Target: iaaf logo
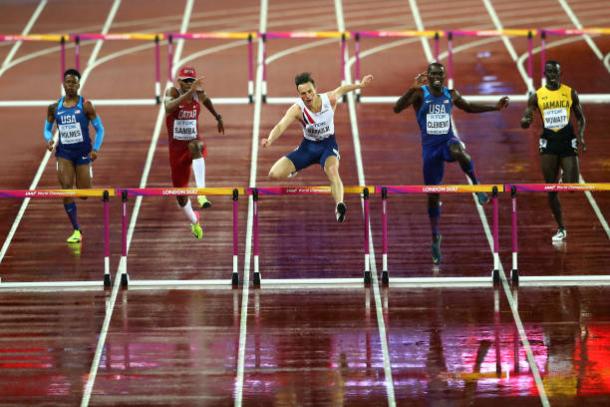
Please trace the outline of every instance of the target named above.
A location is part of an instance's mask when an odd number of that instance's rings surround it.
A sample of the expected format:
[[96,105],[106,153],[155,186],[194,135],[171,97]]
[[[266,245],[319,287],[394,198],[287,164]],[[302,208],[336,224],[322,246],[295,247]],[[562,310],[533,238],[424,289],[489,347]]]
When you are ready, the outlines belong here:
[[25,197],[36,197],[55,196],[71,196],[76,194],[74,193],[69,193],[57,191],[29,191],[25,192]]
[[591,188],[587,186],[578,186],[572,185],[568,186],[554,185],[548,185],[544,187],[545,192],[546,191],[565,191],[586,190],[590,190]]

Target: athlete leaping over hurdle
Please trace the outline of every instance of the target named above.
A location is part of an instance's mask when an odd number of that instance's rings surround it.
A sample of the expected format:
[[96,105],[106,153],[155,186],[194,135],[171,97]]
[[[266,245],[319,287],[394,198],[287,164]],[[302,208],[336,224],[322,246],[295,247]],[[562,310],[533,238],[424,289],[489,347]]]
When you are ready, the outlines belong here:
[[334,113],[339,99],[345,94],[353,90],[365,88],[373,79],[373,75],[365,75],[362,79],[360,84],[346,84],[326,93],[318,94],[311,73],[299,73],[295,78],[295,84],[300,98],[288,109],[283,117],[270,132],[268,137],[261,139],[261,147],[268,147],[283,134],[286,129],[295,121],[301,122],[304,137],[297,149],[276,161],[270,170],[269,177],[273,179],[288,178],[298,171],[318,162],[322,167],[330,182],[331,193],[335,202],[335,213],[337,221],[341,223],[345,220],[347,206],[343,203],[344,193],[343,185],[339,173],[339,149],[335,138],[334,123]]

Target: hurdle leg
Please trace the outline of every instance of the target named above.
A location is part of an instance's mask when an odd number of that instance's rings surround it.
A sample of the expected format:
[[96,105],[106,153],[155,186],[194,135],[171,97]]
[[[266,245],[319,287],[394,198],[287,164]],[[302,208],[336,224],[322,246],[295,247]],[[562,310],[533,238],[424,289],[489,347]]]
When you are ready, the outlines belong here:
[[238,203],[239,193],[237,189],[234,189],[233,192],[233,262],[232,281],[232,285],[234,288],[238,286],[239,281],[238,274],[238,253],[239,255],[238,246]]
[[388,236],[387,213],[387,188],[382,186],[382,283],[385,285],[389,284],[389,276],[387,264],[388,248]]
[[364,251],[364,284],[371,284],[370,258],[369,243],[369,192],[368,188],[364,188],[363,192],[364,208],[364,241],[363,245]]
[[518,257],[518,235],[517,210],[516,187],[511,185],[512,210],[511,217],[511,222],[512,226],[511,229],[512,251],[512,260],[511,277],[511,281],[514,286],[519,284]]
[[254,188],[252,192],[253,202],[253,258],[254,264],[253,283],[255,287],[260,287],[261,282],[261,278],[259,268],[259,253],[258,230],[258,191]]
[[109,231],[109,194],[106,189],[103,193],[103,199],[104,221],[104,281],[104,287],[111,287],[110,265],[109,260],[110,256]]
[[127,270],[127,209],[128,191],[122,191],[122,246],[121,261],[123,265],[121,276],[121,285],[125,288],[127,287],[129,282],[129,278]]
[[498,285],[500,282],[500,276],[499,271],[500,267],[499,250],[499,220],[498,189],[495,185],[492,190],[493,210],[493,263],[492,280],[494,285]]

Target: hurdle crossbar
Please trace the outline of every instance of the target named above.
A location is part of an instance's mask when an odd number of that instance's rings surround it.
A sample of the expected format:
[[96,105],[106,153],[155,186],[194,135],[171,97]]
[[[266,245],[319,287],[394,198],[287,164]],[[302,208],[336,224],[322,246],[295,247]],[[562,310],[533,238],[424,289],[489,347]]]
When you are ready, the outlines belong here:
[[[122,287],[135,286],[204,286],[208,287],[221,286],[228,286],[237,287],[239,283],[238,268],[238,257],[239,253],[238,240],[238,205],[239,195],[245,193],[245,188],[223,187],[210,187],[208,188],[124,188],[120,189],[122,200],[122,234],[121,262],[122,266],[120,273]],[[232,210],[233,225],[232,236],[232,274],[231,279],[227,280],[218,279],[174,280],[134,280],[130,279],[127,269],[127,217],[128,219],[127,203],[129,197],[148,196],[196,196],[199,195],[222,196],[231,196],[233,201]]]
[[97,197],[102,198],[103,202],[103,213],[104,225],[103,229],[104,241],[104,272],[102,280],[85,282],[85,281],[32,282],[2,282],[0,277],[0,290],[9,289],[13,290],[18,289],[29,289],[34,288],[45,289],[53,287],[74,288],[97,287],[110,287],[111,283],[110,269],[109,256],[110,258],[109,209],[109,199],[117,194],[115,189],[110,188],[108,189],[62,189],[40,190],[0,190],[0,198],[42,199]]
[[351,38],[351,33],[347,31],[343,32],[337,31],[269,31],[271,32],[258,33],[262,40],[263,52],[263,67],[262,90],[261,94],[263,103],[267,103],[267,92],[266,45],[268,39],[323,39],[336,38],[341,40],[339,61],[341,62],[340,67],[340,75],[342,85],[346,82],[345,70],[346,60],[345,55],[347,39]]
[[[493,240],[493,262],[492,277],[491,281],[495,284],[500,283],[499,234],[499,205],[497,197],[499,192],[504,192],[505,185],[500,184],[480,184],[476,185],[394,185],[380,186],[376,187],[376,193],[381,194],[382,202],[381,212],[382,222],[382,284],[389,284],[388,257],[389,248],[388,209],[387,201],[390,194],[419,194],[472,193],[483,192],[492,194],[493,212],[493,224],[492,228]],[[402,283],[406,285],[415,284],[419,284],[420,278],[393,278],[393,282]],[[439,281],[436,277],[433,281]]]
[[[550,277],[551,280],[534,276],[524,277],[520,276],[518,265],[518,255],[519,251],[518,240],[518,228],[517,195],[518,192],[576,192],[599,191],[610,191],[610,183],[539,183],[537,184],[508,184],[504,186],[506,191],[511,191],[511,201],[512,206],[511,213],[511,233],[512,255],[512,263],[510,279],[514,285],[519,285],[523,283],[544,283],[547,285],[553,285],[554,280],[559,285],[571,285],[566,283],[561,284],[557,277]],[[589,279],[597,281],[607,276],[593,276]],[[588,276],[576,276],[576,279],[590,278]],[[572,280],[564,278],[568,276],[562,276],[560,277],[569,283]]]
[[[75,43],[75,68],[80,71],[80,43],[84,40],[91,40],[95,41],[99,40],[110,41],[117,40],[121,41],[125,40],[148,41],[154,41],[155,45],[154,57],[155,57],[155,99],[156,104],[160,104],[161,98],[160,71],[160,40],[164,38],[164,34],[160,33],[111,33],[107,34],[95,33],[80,33],[76,34],[72,34],[68,37]],[[63,70],[62,72],[62,82],[63,80]]]
[[[247,41],[248,86],[248,103],[253,103],[254,93],[254,67],[253,62],[254,58],[253,51],[253,40],[259,36],[256,32],[210,32],[182,33],[175,32],[171,33],[166,33],[165,36],[168,40],[168,80],[173,83],[173,42],[175,39],[198,40],[208,40],[212,39],[221,40],[237,40],[242,39]],[[215,98],[213,102],[217,102]]]
[[[363,225],[364,278],[339,278],[309,279],[288,280],[282,279],[270,279],[264,280],[264,285],[278,287],[276,288],[288,287],[292,285],[317,285],[325,283],[332,285],[339,285],[352,284],[360,286],[371,283],[369,240],[369,195],[375,191],[375,187],[371,186],[344,186],[344,194],[357,194],[362,195],[364,206]],[[253,276],[253,284],[256,288],[261,286],[262,279],[259,264],[259,231],[258,227],[259,209],[258,203],[260,196],[267,195],[328,195],[332,192],[329,186],[299,186],[293,187],[279,186],[277,187],[261,187],[249,188],[248,192],[253,198],[253,227],[252,242],[254,267]]]

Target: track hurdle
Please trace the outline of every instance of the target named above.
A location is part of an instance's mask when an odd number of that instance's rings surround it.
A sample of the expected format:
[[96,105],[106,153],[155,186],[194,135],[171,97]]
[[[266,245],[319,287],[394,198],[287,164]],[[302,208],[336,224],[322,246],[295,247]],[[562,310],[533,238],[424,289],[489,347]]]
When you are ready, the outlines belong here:
[[[590,40],[589,35],[610,35],[610,28],[584,28],[582,29],[544,29],[540,30],[541,43],[540,60],[541,86],[545,86],[546,82],[546,79],[544,75],[544,69],[546,61],[547,36],[551,35],[556,36],[582,36]],[[603,60],[603,56],[597,56]]]
[[103,213],[104,225],[103,229],[104,239],[104,272],[102,281],[70,281],[48,282],[6,282],[2,283],[0,278],[0,290],[4,289],[47,288],[62,288],[105,287],[110,287],[111,283],[110,268],[109,260],[110,256],[109,231],[109,198],[116,194],[114,189],[56,189],[52,190],[0,190],[0,198],[44,199],[76,198],[93,197],[102,198],[103,204]]
[[345,71],[345,59],[346,41],[351,37],[349,32],[328,31],[314,32],[307,32],[301,31],[285,32],[273,31],[259,34],[261,35],[263,47],[263,67],[262,92],[262,101],[265,103],[286,103],[288,99],[291,103],[295,98],[284,98],[280,97],[268,98],[267,93],[266,45],[268,39],[330,39],[335,38],[340,39],[340,53],[339,60],[341,61],[340,70],[341,83],[344,84],[346,82]]
[[65,48],[66,40],[69,39],[69,35],[49,34],[40,34],[18,35],[0,35],[0,42],[8,42],[31,41],[37,41],[58,42],[60,45],[60,88],[63,81],[63,74],[66,68],[66,52]]
[[71,37],[75,44],[75,68],[80,71],[80,44],[82,40],[102,40],[106,41],[113,40],[131,40],[154,41],[155,45],[155,99],[157,104],[159,104],[161,100],[160,71],[160,40],[163,39],[163,34],[133,33],[116,33],[110,34],[88,33],[81,33],[77,34],[73,34]]
[[502,30],[457,30],[447,31],[446,33],[448,44],[448,55],[447,66],[448,88],[454,88],[453,63],[453,41],[454,37],[464,37],[468,36],[479,37],[503,37],[507,36],[514,37],[526,37],[528,40],[528,90],[530,91],[534,89],[533,76],[533,39],[536,34],[536,30],[520,29],[506,29]]
[[[494,285],[500,284],[499,233],[499,212],[498,193],[504,191],[504,185],[484,184],[477,185],[400,185],[378,186],[376,192],[381,194],[382,202],[382,284],[389,284],[388,257],[388,243],[389,239],[388,222],[388,196],[392,194],[415,194],[444,193],[467,193],[484,192],[492,194],[493,216],[492,234],[493,238],[493,258],[492,281]],[[447,278],[435,277],[429,278],[392,278],[395,283],[414,284],[419,286],[436,285],[442,281],[447,286],[480,285],[486,285],[490,282],[487,278],[473,277]]]
[[564,276],[520,276],[518,265],[518,229],[517,192],[581,192],[590,193],[590,191],[610,191],[610,183],[559,183],[555,184],[509,184],[505,185],[505,189],[511,191],[512,206],[511,217],[512,265],[510,279],[513,285],[549,285],[553,286],[564,285],[605,285],[610,285],[610,275],[586,275]]
[[[253,47],[253,39],[256,38],[257,34],[253,32],[211,32],[189,33],[179,33],[178,32],[165,34],[166,38],[168,38],[168,78],[169,82],[174,82],[173,73],[173,43],[175,39],[200,40],[212,39],[227,40],[237,40],[242,39],[247,40],[248,52],[247,51],[248,65],[248,103],[253,103],[254,87]],[[223,101],[228,102],[227,98],[222,98]],[[236,100],[235,103],[240,103],[242,100]],[[213,100],[217,101],[218,97]]]
[[[328,285],[369,284],[371,283],[369,240],[369,195],[375,191],[375,187],[365,186],[344,186],[344,194],[361,194],[363,201],[363,230],[364,274],[363,279],[357,278],[331,278],[290,280],[289,282],[283,279],[264,279],[264,285],[276,285],[276,286],[301,284],[321,286],[325,284]],[[250,188],[249,192],[253,198],[253,235],[252,239],[254,268],[253,277],[253,283],[255,287],[260,287],[262,279],[259,267],[259,240],[258,219],[259,215],[258,202],[261,195],[329,195],[331,191],[329,186],[297,186],[293,187],[262,187]]]
[[[121,265],[120,272],[121,284],[125,289],[129,286],[135,287],[186,286],[227,286],[230,284],[233,288],[237,287],[239,282],[238,273],[238,204],[239,196],[244,194],[244,188],[229,188],[218,187],[214,188],[124,188],[120,190],[122,200]],[[127,268],[128,243],[127,242],[127,226],[128,216],[127,203],[129,197],[148,196],[159,196],[164,197],[181,195],[194,196],[199,195],[222,196],[231,196],[233,202],[232,206],[233,228],[232,232],[233,236],[232,243],[232,274],[231,279],[225,280],[221,279],[185,280],[130,280]]]
[[[366,38],[434,38],[434,57],[435,61],[438,61],[439,53],[439,38],[445,35],[440,31],[427,31],[405,30],[403,31],[357,31],[352,33],[355,43],[354,42],[355,72],[356,84],[358,84],[361,77],[361,67],[360,69],[361,60],[360,55],[361,51],[361,39]],[[360,89],[356,89],[356,95],[357,101],[360,101]]]

